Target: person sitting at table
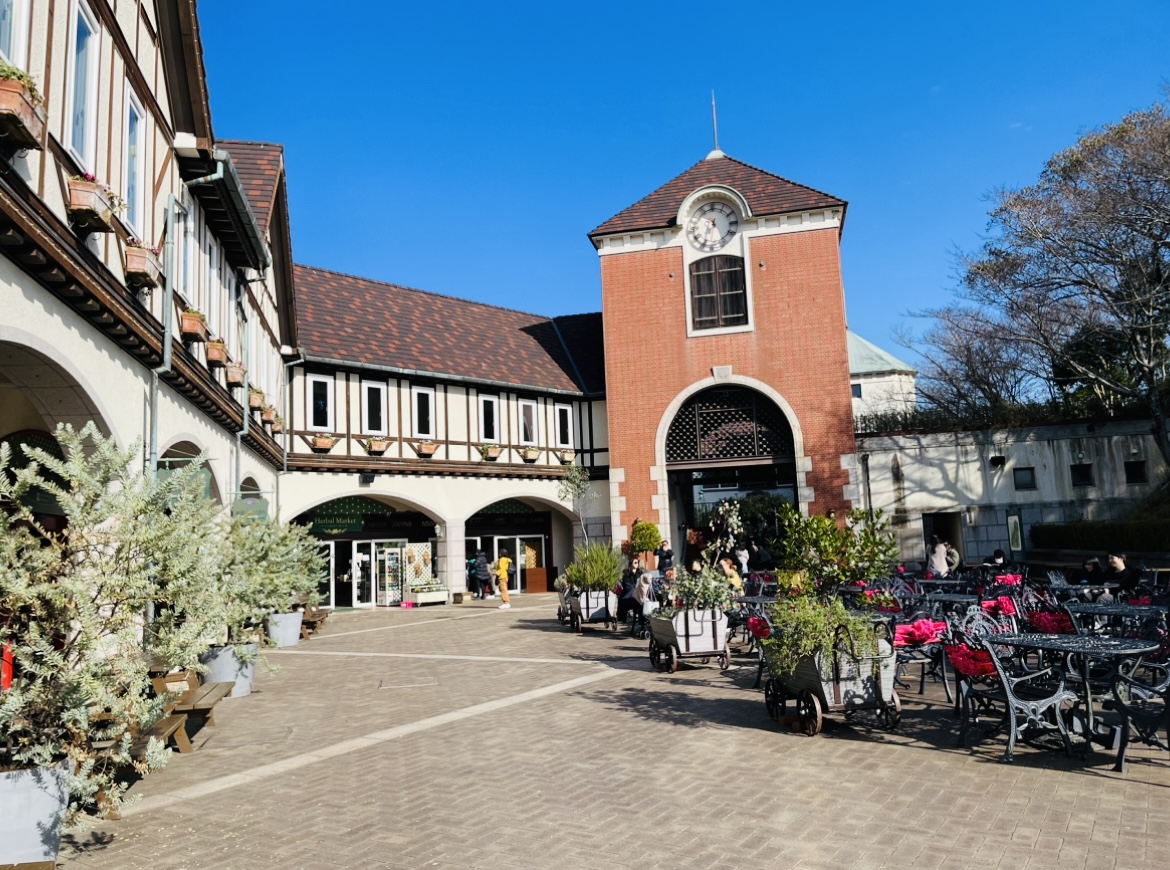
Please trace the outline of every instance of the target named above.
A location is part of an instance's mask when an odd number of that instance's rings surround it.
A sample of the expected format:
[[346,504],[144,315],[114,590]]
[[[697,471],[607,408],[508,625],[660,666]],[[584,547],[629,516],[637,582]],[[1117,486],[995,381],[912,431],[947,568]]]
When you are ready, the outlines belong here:
[[928,557],[928,569],[935,578],[946,577],[949,572],[947,560],[947,544],[936,535],[932,535],[930,542],[930,547]]
[[737,594],[743,594],[743,584],[734,566],[734,559],[730,556],[726,555],[719,560],[719,566],[723,572],[729,585],[732,586]]
[[1126,567],[1126,553],[1112,551],[1107,554],[1108,569],[1104,575],[1104,581],[1112,583],[1118,583],[1119,591],[1128,592],[1135,591],[1140,584],[1140,573],[1137,569]]

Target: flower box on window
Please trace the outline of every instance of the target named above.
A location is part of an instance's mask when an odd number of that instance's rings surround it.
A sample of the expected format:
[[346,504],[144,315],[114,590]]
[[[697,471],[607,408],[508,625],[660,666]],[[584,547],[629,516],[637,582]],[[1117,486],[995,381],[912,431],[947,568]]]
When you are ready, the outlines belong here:
[[220,340],[209,340],[206,345],[207,366],[210,368],[218,368],[226,366],[230,362],[224,341]]
[[540,458],[541,452],[540,448],[536,447],[525,447],[520,449],[520,453],[523,461],[531,463],[534,462]]
[[238,363],[230,363],[225,368],[226,382],[229,387],[243,387],[245,383],[247,367]]
[[14,149],[42,149],[41,141],[45,120],[44,114],[39,105],[39,95],[27,82],[16,79],[1,79],[0,84],[0,141]]
[[562,449],[557,451],[557,456],[562,464],[572,464],[576,457],[575,451],[571,449]]
[[478,449],[484,461],[497,461],[502,452],[502,447],[498,445],[481,444]]
[[85,178],[70,178],[68,182],[68,198],[67,209],[71,220],[74,224],[88,232],[108,233],[114,231],[114,216],[115,212],[111,193],[106,186],[96,181]]
[[269,424],[273,423],[276,417],[276,410],[274,406],[270,405],[264,407],[261,413],[262,422]]
[[431,458],[436,452],[439,446],[437,442],[431,441],[419,441],[414,447],[416,454],[421,458]]
[[252,410],[264,410],[266,396],[262,390],[254,389],[249,390],[249,408]]
[[332,435],[314,435],[309,438],[310,446],[314,451],[327,452],[333,448],[337,441],[336,437]]
[[129,244],[126,249],[125,266],[125,279],[128,287],[139,289],[159,287],[162,282],[162,272],[157,253],[149,248]]
[[208,338],[208,331],[204,314],[194,310],[183,311],[180,320],[180,333],[184,342],[206,342]]
[[271,424],[271,430],[273,434],[279,434],[284,432],[284,421],[282,417],[276,415]]
[[362,442],[365,450],[370,455],[379,456],[385,453],[389,449],[390,443],[389,438],[373,437]]

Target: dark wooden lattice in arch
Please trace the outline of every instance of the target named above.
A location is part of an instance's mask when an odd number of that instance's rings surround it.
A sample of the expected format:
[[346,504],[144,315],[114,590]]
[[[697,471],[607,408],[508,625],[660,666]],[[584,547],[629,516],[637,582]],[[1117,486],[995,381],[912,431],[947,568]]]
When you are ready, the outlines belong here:
[[671,465],[739,460],[774,461],[791,461],[795,455],[793,433],[785,415],[775,403],[762,394],[745,387],[731,386],[709,388],[689,398],[678,411],[668,430],[666,441],[666,461]]

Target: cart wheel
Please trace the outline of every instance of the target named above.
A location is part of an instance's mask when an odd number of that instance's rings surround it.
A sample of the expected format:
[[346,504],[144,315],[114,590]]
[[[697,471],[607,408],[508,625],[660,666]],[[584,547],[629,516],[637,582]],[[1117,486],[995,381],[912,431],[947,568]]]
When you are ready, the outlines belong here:
[[703,656],[699,659],[703,665],[706,665],[710,663],[710,656]]
[[663,656],[662,651],[656,640],[651,639],[649,643],[649,658],[652,665],[657,671],[663,671]]
[[668,672],[673,674],[677,671],[679,659],[677,649],[672,645],[667,647],[666,653],[667,659],[667,668]]
[[572,614],[569,619],[569,626],[571,631],[575,633],[583,633],[583,629],[580,618],[577,614]]
[[781,707],[780,696],[783,691],[777,682],[769,677],[764,684],[764,700],[767,712],[770,718],[774,721],[778,721]]
[[563,626],[568,622],[567,618],[563,610],[558,609],[557,618],[560,625]]
[[808,690],[801,690],[796,699],[797,712],[801,732],[811,737],[820,733],[823,722],[823,716],[819,699]]
[[900,722],[902,710],[899,695],[894,691],[889,702],[884,705],[880,711],[882,726],[889,730],[893,730],[897,728]]
[[640,639],[646,640],[650,639],[651,635],[650,631],[647,627],[646,629],[642,629],[639,635]]

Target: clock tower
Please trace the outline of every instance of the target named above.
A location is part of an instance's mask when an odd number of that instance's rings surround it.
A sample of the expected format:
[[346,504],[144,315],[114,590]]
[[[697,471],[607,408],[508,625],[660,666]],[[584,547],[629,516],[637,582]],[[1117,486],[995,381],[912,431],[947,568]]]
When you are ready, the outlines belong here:
[[856,497],[856,466],[844,302],[839,246],[846,210],[845,201],[737,161],[717,151],[589,233],[600,258],[609,424],[611,514],[614,541],[626,540],[634,518],[655,521],[678,553],[683,553],[687,529],[705,527],[704,517],[721,499],[763,492],[783,497],[806,513],[846,512]]

